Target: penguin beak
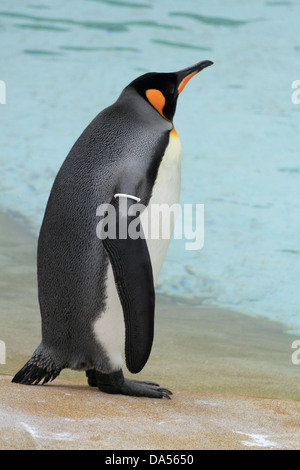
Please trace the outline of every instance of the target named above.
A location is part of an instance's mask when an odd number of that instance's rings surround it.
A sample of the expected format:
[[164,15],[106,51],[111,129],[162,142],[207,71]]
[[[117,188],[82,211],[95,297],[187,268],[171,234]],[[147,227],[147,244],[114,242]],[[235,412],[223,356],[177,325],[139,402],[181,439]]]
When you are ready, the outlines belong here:
[[178,94],[180,94],[183,90],[185,86],[192,77],[205,68],[213,64],[213,62],[209,60],[205,60],[198,63],[192,66],[177,72],[178,80]]

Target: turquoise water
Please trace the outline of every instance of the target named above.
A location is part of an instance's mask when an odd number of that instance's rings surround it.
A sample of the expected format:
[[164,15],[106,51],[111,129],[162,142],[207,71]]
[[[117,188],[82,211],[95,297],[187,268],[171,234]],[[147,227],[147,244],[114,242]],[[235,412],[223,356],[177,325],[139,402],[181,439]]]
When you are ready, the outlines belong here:
[[182,143],[182,203],[205,204],[205,242],[202,251],[185,251],[185,240],[173,240],[159,282],[158,291],[175,299],[197,304],[223,306],[285,322],[296,332],[300,327],[300,224],[299,209],[300,181],[300,105],[292,103],[292,82],[300,78],[300,3],[295,1],[252,1],[247,3],[234,0],[181,0],[107,1],[102,0],[36,1],[1,0],[0,7],[1,68],[0,77],[6,84],[6,104],[0,104],[1,209],[24,218],[33,233],[37,236],[47,198],[57,171],[77,137],[98,112],[117,98],[124,87],[137,76],[148,71],[175,71],[205,59],[214,60],[214,65],[193,79],[180,96],[174,122]]

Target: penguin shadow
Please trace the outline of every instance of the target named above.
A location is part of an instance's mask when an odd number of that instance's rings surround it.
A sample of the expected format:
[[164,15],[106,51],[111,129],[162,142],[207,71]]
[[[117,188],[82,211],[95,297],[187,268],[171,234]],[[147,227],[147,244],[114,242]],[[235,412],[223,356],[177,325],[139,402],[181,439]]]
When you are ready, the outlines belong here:
[[[93,394],[96,400],[96,402],[92,399],[92,395],[88,395],[91,400],[89,403],[91,407],[90,412],[99,402],[104,403],[112,407],[116,407],[114,412],[118,413],[120,410],[119,406],[131,402],[135,408],[140,409],[140,404],[144,407],[146,403],[150,403],[146,407],[150,409],[156,407],[158,402],[161,403],[161,402],[170,404],[172,400],[163,400],[159,397],[149,400],[149,398],[145,396],[137,397],[135,396],[118,393],[113,394],[104,392],[83,382],[72,383],[49,383],[44,385],[40,384],[35,385],[34,387],[42,387],[48,391],[51,398],[51,392],[55,392],[61,395],[59,399],[60,405],[63,403],[60,401],[66,399],[66,407],[70,407],[70,403],[68,400],[74,400],[72,407],[75,414],[81,410],[81,405],[86,408],[86,403],[87,393]],[[112,408],[109,412],[113,412]]]
[[[75,391],[85,391],[89,390],[93,392],[97,392],[97,390],[90,387],[86,384],[84,382],[80,383],[64,384],[58,383],[59,384],[52,383],[44,386],[41,384],[36,385],[39,387],[50,388],[56,390],[66,391],[70,390]],[[98,393],[100,394],[99,391],[98,389]]]

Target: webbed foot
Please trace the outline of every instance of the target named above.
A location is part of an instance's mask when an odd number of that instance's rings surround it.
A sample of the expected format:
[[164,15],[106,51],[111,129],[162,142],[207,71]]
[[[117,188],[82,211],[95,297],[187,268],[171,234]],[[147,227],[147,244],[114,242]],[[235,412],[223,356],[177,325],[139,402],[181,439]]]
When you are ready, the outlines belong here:
[[166,398],[170,399],[171,391],[161,387],[156,383],[148,381],[140,381],[132,379],[128,379],[124,378],[122,370],[117,371],[109,374],[104,374],[95,370],[89,370],[85,372],[88,379],[88,384],[91,386],[96,386],[103,392],[113,394],[120,394],[132,396],[137,396],[153,398]]

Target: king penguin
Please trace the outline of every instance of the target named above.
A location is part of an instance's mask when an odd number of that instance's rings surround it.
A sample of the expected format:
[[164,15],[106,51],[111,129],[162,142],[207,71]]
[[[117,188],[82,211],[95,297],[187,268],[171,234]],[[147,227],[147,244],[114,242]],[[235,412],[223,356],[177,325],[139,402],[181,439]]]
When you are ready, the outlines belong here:
[[[142,236],[146,210],[138,212],[139,217],[133,217],[135,205],[147,208],[154,204],[173,204],[179,201],[180,183],[181,146],[173,122],[178,97],[190,79],[213,62],[206,60],[174,73],[147,73],[132,81],[122,92],[116,102],[99,113],[86,128],[70,150],[55,179],[47,204],[39,235],[37,255],[38,294],[42,324],[42,340],[30,359],[14,377],[13,382],[28,384],[46,383],[57,377],[63,368],[85,371],[89,385],[108,393],[157,398],[170,398],[171,392],[156,383],[125,378],[123,374],[123,353],[125,349],[126,366],[131,373],[139,373],[147,362],[151,351],[154,334],[155,284],[168,249],[169,239],[152,240],[143,236],[133,237],[120,235],[120,225],[128,227],[133,220],[138,221]],[[99,236],[99,215],[97,211],[104,203],[114,208],[114,215],[110,220],[116,227],[106,236]]]

